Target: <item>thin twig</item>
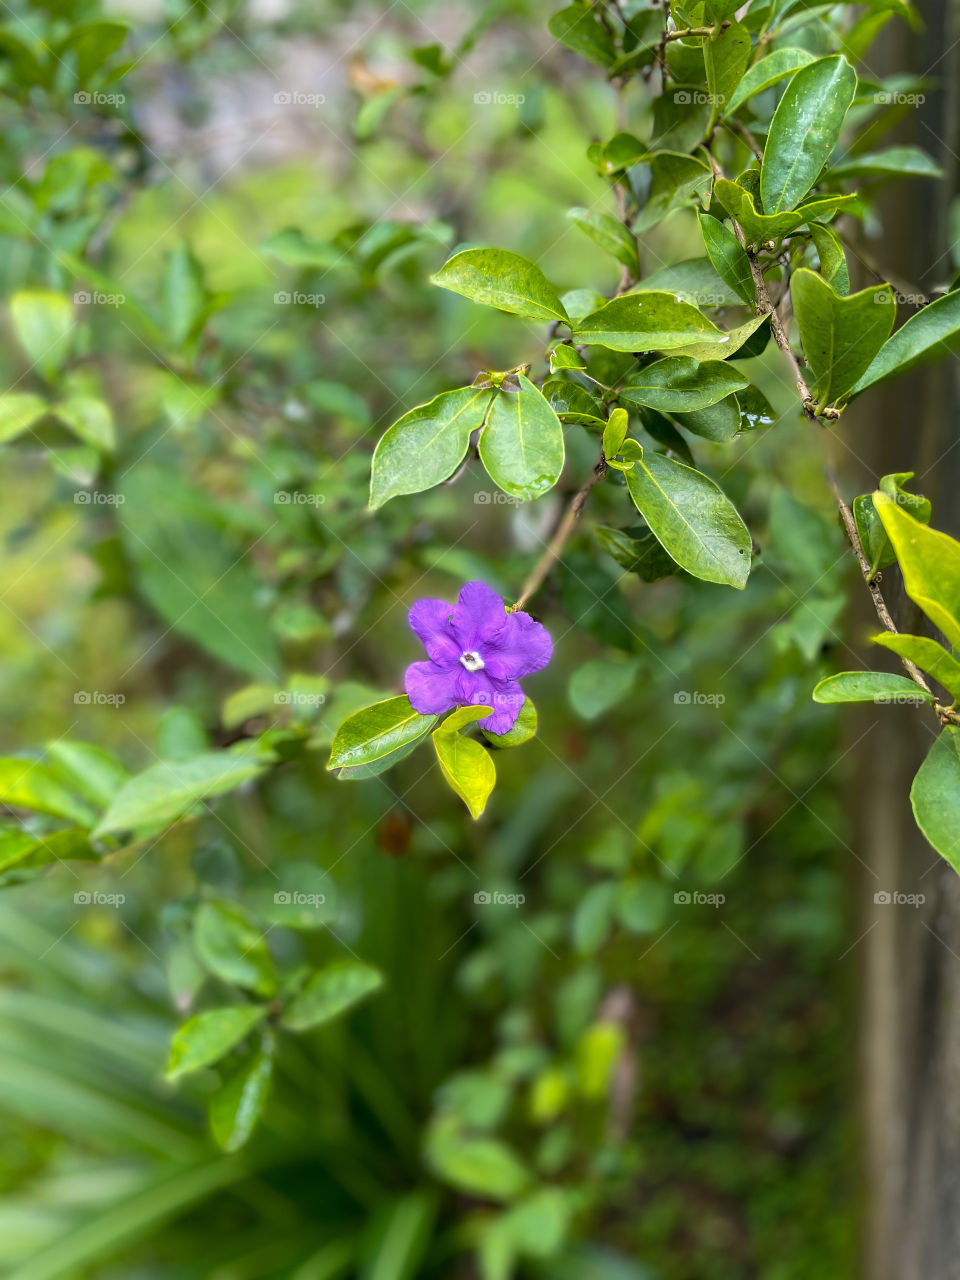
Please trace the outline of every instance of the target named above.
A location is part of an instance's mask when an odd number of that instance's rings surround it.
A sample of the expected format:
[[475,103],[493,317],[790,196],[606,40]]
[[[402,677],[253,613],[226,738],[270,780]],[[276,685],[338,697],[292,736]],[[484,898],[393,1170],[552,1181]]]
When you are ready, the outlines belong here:
[[523,609],[530,598],[537,592],[552,568],[560,559],[565,546],[573,532],[591,490],[606,475],[606,460],[602,456],[587,481],[572,498],[552,537],[525,582],[514,607],[517,611]]

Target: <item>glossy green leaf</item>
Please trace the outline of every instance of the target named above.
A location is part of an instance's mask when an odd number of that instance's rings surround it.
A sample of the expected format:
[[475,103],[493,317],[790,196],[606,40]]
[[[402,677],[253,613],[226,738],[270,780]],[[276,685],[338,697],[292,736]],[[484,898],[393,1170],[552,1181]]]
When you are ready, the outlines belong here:
[[736,396],[741,416],[740,431],[760,430],[775,425],[778,419],[777,412],[763,394],[752,384],[745,389],[738,392]]
[[602,443],[604,456],[609,459],[616,457],[619,453],[626,437],[629,424],[629,417],[625,409],[616,408],[611,413],[603,433]]
[[[720,358],[725,360],[730,359],[748,350],[753,339],[764,327],[769,325],[768,317],[762,314],[753,316],[741,325],[724,333],[719,343],[697,342],[674,349],[675,356],[689,358],[699,361],[711,361]],[[767,345],[765,339],[760,350]]]
[[785,90],[770,126],[761,167],[760,189],[764,210],[771,215],[794,209],[814,184],[838,142],[845,117],[856,91],[857,79],[855,71],[841,54],[820,59],[797,71]]
[[623,224],[609,214],[578,207],[567,210],[567,217],[596,243],[635,274],[639,274],[639,264],[637,244],[635,237]]
[[450,715],[433,734],[433,743],[442,773],[449,786],[463,801],[474,819],[481,817],[496,781],[496,770],[491,754],[478,742],[458,732],[464,726],[490,715],[492,707],[463,707]]
[[839,673],[821,680],[813,690],[813,701],[824,704],[867,702],[882,704],[894,703],[914,704],[933,701],[932,697],[913,681],[907,677],[895,674],[865,671]]
[[660,454],[645,450],[644,456],[626,475],[627,486],[631,497],[647,524],[670,556],[683,568],[697,578],[741,588],[746,584],[751,562],[751,538],[735,507],[714,482],[697,470]]
[[460,465],[466,455],[471,434],[482,426],[493,395],[493,391],[469,387],[442,393],[426,404],[414,408],[390,427],[377,443],[372,462],[370,489],[370,507],[378,508],[395,496],[420,492],[449,478]]
[[263,932],[240,907],[223,901],[207,901],[199,905],[194,920],[193,939],[197,956],[206,969],[224,982],[244,988],[263,996],[273,996],[277,985],[273,962]]
[[705,439],[718,443],[728,443],[741,430],[741,413],[737,395],[731,395],[706,408],[687,413],[674,413],[675,419],[680,426]]
[[414,710],[407,696],[403,695],[377,702],[352,714],[337,727],[326,768],[332,770],[371,764],[422,739],[438,721],[436,716],[422,715]]
[[580,385],[568,379],[557,377],[547,379],[543,385],[542,394],[562,422],[577,423],[602,431],[606,422],[605,410],[601,402]]
[[905,511],[900,504],[878,489],[874,495],[874,503],[894,550],[902,572],[906,593],[944,634],[952,647],[960,649],[960,543],[943,533],[930,529]]
[[177,1029],[172,1039],[167,1074],[169,1079],[173,1080],[217,1062],[240,1043],[267,1014],[266,1005],[249,1004],[220,1007],[194,1016]]
[[508,251],[494,248],[463,250],[453,256],[431,279],[434,284],[500,310],[538,320],[567,321],[567,314],[553,287],[538,267],[527,259]]
[[677,573],[677,564],[667,553],[649,528],[620,530],[600,525],[595,531],[598,540],[606,552],[627,572],[635,573],[642,581],[653,582]]
[[66,295],[48,290],[20,290],[11,297],[9,305],[11,318],[17,335],[32,364],[47,378],[55,377],[67,360],[70,350],[75,322],[74,308]]
[[621,392],[621,399],[633,404],[643,405],[666,412],[693,412],[715,404],[748,385],[748,380],[734,367],[719,360],[699,362],[687,356],[668,356],[649,365],[630,377]]
[[519,390],[515,392],[499,391],[491,407],[479,443],[480,459],[494,483],[505,492],[523,501],[537,498],[554,486],[560,475],[564,465],[564,443],[563,430],[556,412],[538,388],[524,374],[517,374]]
[[814,56],[804,49],[795,47],[784,47],[769,54],[757,62],[746,71],[725,107],[724,115],[732,114],[754,95],[777,83],[815,60]]
[[747,244],[755,246],[772,241],[776,242],[796,230],[806,222],[822,219],[830,214],[855,202],[856,195],[843,195],[827,196],[813,200],[795,210],[771,215],[757,212],[753,195],[741,186],[726,179],[718,179],[713,190],[721,206],[741,225]]
[[945,294],[909,318],[888,340],[851,391],[851,397],[892,376],[903,373],[919,365],[951,354],[960,348],[960,290]]
[[290,1001],[281,1018],[282,1025],[289,1030],[299,1032],[310,1030],[330,1022],[379,989],[383,984],[383,975],[376,968],[358,961],[341,961],[327,966],[313,973],[299,993]]
[[960,872],[960,731],[956,727],[946,726],[935,741],[914,780],[910,794],[911,803],[917,824],[930,844],[945,858],[956,871]]
[[931,638],[887,632],[873,636],[873,641],[913,663],[949,692],[954,699],[960,699],[960,662],[943,646]]
[[700,227],[708,257],[719,275],[732,290],[747,303],[753,303],[755,298],[755,288],[749,260],[732,229],[712,216],[701,211],[699,215]]
[[249,1139],[261,1115],[268,1096],[272,1077],[274,1057],[274,1036],[265,1030],[259,1042],[223,1080],[220,1087],[211,1100],[208,1108],[211,1131],[219,1147],[228,1154],[239,1150]]
[[830,227],[817,223],[811,223],[809,228],[819,259],[821,273],[839,295],[845,296],[849,294],[850,284],[849,271],[843,246],[839,237]]
[[881,151],[856,155],[831,166],[825,175],[832,179],[847,179],[861,177],[917,177],[938,178],[942,176],[942,170],[929,154],[916,146],[893,146]]
[[573,345],[562,343],[552,349],[550,353],[550,369],[552,374],[561,370],[574,369],[582,369],[586,367],[585,361]]
[[719,27],[711,37],[704,41],[703,53],[709,93],[712,99],[713,118],[719,117],[732,99],[750,60],[752,49],[750,33],[741,23],[731,20],[728,25]]
[[805,357],[815,380],[811,391],[821,406],[833,404],[845,396],[865,371],[888,337],[896,316],[896,303],[890,285],[868,288],[848,297],[841,297],[823,278],[807,268],[801,268],[791,276],[791,295]]
[[[857,532],[872,575],[896,562],[896,556],[876,508],[872,495],[857,495],[852,505]],[[891,473],[881,478],[878,488],[923,524],[930,524],[932,509],[930,501],[921,495],[911,493],[904,487],[914,476],[913,472]]]
[[115,796],[94,832],[95,837],[119,832],[166,825],[181,817],[195,805],[231,791],[264,772],[267,762],[252,755],[229,751],[203,753],[188,760],[164,761],[129,779]]
[[667,350],[697,342],[723,343],[725,335],[694,306],[665,292],[637,292],[615,299],[576,323],[574,337],[578,344],[595,344],[619,351]]

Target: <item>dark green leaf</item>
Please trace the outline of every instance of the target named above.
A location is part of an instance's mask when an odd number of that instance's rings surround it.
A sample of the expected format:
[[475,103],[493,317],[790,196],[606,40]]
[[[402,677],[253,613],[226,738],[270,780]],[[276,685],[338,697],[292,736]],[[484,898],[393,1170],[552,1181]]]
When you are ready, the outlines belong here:
[[896,315],[896,303],[890,285],[869,288],[848,297],[842,297],[820,276],[806,268],[801,268],[791,276],[791,295],[806,360],[815,380],[812,392],[821,407],[835,403],[846,395],[868,367],[888,337]]
[[556,412],[538,388],[523,374],[518,374],[519,391],[514,392],[500,391],[496,396],[480,439],[479,450],[480,458],[490,477],[503,491],[522,500],[535,499],[554,486],[563,468],[564,458],[563,430]]
[[887,341],[850,393],[851,397],[858,395],[870,386],[932,360],[951,354],[960,347],[960,291],[949,292],[909,318]]
[[948,861],[955,871],[960,872],[960,730],[951,726],[944,728],[934,743],[914,780],[910,795],[912,807],[917,824],[931,845]]
[[719,360],[711,360],[700,363],[687,356],[670,356],[654,362],[630,377],[620,396],[623,400],[667,412],[693,412],[715,404],[748,385],[748,380],[735,368]]

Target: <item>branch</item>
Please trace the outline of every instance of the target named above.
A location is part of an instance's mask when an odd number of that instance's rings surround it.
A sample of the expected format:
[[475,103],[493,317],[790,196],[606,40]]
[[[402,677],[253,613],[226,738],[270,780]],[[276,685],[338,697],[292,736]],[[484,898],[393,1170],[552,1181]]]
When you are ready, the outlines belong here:
[[522,610],[528,601],[539,589],[552,568],[560,559],[566,544],[573,532],[591,490],[606,474],[606,462],[602,455],[589,478],[571,500],[552,537],[525,582],[513,609]]

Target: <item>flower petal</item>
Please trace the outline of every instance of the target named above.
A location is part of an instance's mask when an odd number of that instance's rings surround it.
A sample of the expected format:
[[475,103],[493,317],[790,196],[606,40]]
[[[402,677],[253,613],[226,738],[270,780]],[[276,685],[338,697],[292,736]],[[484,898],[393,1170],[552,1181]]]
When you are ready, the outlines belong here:
[[451,616],[455,607],[440,599],[424,598],[414,603],[409,612],[408,618],[410,627],[422,642],[431,661],[440,663],[446,666],[458,662],[461,650],[454,635],[451,623]]
[[525,699],[522,689],[516,681],[498,680],[493,682],[494,689],[492,702],[486,705],[493,705],[493,714],[478,722],[481,728],[495,734],[503,734],[512,729],[519,715]]
[[478,650],[503,627],[506,619],[505,607],[502,598],[482,582],[476,581],[465,584],[460,592],[457,605],[453,608],[453,630],[463,651]]
[[503,629],[484,644],[481,651],[486,670],[494,680],[515,680],[539,670],[548,664],[552,656],[553,649],[551,637],[544,627],[527,613],[520,611],[507,615]]
[[414,709],[422,714],[435,715],[452,709],[459,704],[458,683],[462,667],[444,668],[433,662],[416,662],[407,667],[404,681],[405,691]]

